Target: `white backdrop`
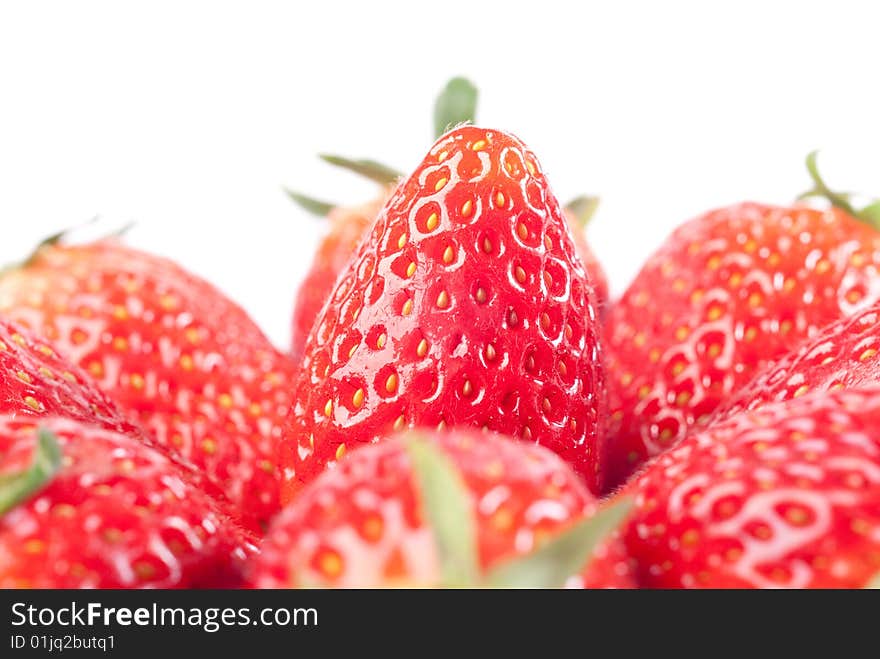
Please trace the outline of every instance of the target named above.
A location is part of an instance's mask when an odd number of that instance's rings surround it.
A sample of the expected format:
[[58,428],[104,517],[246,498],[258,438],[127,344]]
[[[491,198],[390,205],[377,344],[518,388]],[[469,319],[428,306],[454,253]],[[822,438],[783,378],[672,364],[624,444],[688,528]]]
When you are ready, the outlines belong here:
[[672,226],[710,207],[745,199],[786,202],[808,185],[801,159],[812,148],[823,148],[821,164],[832,184],[880,193],[880,99],[877,13],[870,2],[555,2],[279,2],[0,2],[0,262],[12,261],[43,235],[100,214],[112,222],[138,221],[130,242],[171,256],[211,280],[244,305],[278,344],[286,345],[293,294],[317,242],[321,225],[288,203],[280,188],[284,183],[320,197],[356,202],[373,194],[370,185],[315,161],[318,150],[378,157],[407,171],[430,146],[432,98],[449,76],[465,73],[481,88],[479,122],[514,131],[536,150],[561,200],[582,192],[598,193],[604,201],[589,233],[618,293]]

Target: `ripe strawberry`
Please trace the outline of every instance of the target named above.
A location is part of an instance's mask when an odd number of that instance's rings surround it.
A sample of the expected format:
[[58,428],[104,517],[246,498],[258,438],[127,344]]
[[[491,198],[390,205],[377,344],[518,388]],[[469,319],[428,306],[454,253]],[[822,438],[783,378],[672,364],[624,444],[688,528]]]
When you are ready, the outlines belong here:
[[246,522],[267,520],[278,507],[278,482],[275,452],[283,418],[290,404],[289,391],[294,369],[289,359],[278,353],[243,311],[213,287],[165,259],[131,249],[115,241],[102,241],[82,246],[46,245],[24,266],[4,273],[0,279],[0,311],[52,340],[64,356],[84,367],[116,402],[135,415],[157,443],[196,465],[226,493]]
[[51,417],[41,420],[39,431],[32,418],[0,414],[0,588],[54,588],[229,587],[240,583],[240,567],[253,548],[239,528],[217,509],[214,500],[193,485],[169,458],[133,437],[69,419]]
[[611,424],[609,431],[609,485],[620,484],[642,461],[674,445],[692,425],[706,421],[719,404],[768,365],[833,320],[852,314],[880,299],[880,232],[838,209],[822,211],[802,206],[785,208],[746,203],[712,211],[678,228],[646,264],[608,316],[606,326]]
[[333,207],[328,214],[329,230],[323,238],[313,259],[311,266],[299,287],[294,308],[291,338],[291,353],[294,359],[301,359],[306,339],[322,307],[329,297],[337,278],[353,255],[361,239],[380,211],[388,196],[384,194],[377,199],[355,207]]
[[[320,244],[315,258],[297,293],[292,326],[291,354],[297,359],[301,357],[306,339],[338,276],[350,260],[366,230],[373,222],[402,175],[395,169],[369,159],[355,160],[333,155],[321,155],[321,159],[330,164],[355,173],[383,186],[379,198],[356,207],[344,207],[318,200],[291,190],[285,190],[291,199],[302,208],[313,214],[327,217],[331,225],[329,231]],[[567,203],[563,212],[570,226],[576,249],[594,289],[597,308],[601,315],[609,300],[607,278],[596,256],[586,240],[585,229],[598,204],[598,198],[582,196]],[[453,78],[446,85],[436,100],[434,117],[435,137],[440,138],[450,127],[465,123],[474,123],[476,113],[477,91],[473,84],[463,78]]]
[[713,420],[728,417],[746,410],[753,410],[774,401],[787,400],[818,391],[826,392],[846,388],[856,388],[880,383],[880,305],[876,304],[867,309],[840,320],[824,328],[794,351],[780,359],[721,405]]
[[630,488],[638,495],[623,532],[628,552],[636,563],[639,584],[644,587],[677,588],[683,587],[726,588],[731,587],[848,588],[865,586],[880,568],[880,386],[868,389],[818,393],[785,402],[770,404],[756,411],[737,415],[686,438],[681,444],[655,460]]
[[50,416],[62,416],[126,434],[136,434],[140,432],[134,425],[92,382],[88,375],[59,356],[55,347],[46,341],[38,340],[29,332],[0,317],[0,414],[29,417]]
[[250,581],[256,588],[309,586],[352,587],[465,585],[564,585],[588,560],[592,548],[607,527],[612,529],[625,511],[607,511],[584,522],[599,507],[574,472],[549,450],[475,430],[423,436],[418,431],[356,450],[309,485],[296,500],[277,517],[251,570]]
[[335,287],[308,340],[303,366],[294,391],[295,401],[281,445],[281,461],[285,471],[284,501],[350,448],[408,426],[480,426],[533,441],[553,449],[585,477],[591,490],[597,490],[603,447],[598,425],[604,413],[604,379],[592,291],[574,249],[570,231],[534,157],[517,139],[498,131],[465,126],[442,137],[411,176],[399,185]]

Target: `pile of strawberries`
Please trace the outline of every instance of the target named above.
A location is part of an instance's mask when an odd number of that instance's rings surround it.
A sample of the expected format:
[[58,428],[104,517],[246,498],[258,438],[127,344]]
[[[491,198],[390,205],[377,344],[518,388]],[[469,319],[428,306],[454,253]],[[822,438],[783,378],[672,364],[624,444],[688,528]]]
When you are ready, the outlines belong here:
[[471,126],[477,92],[462,78],[450,82],[437,103],[438,140],[408,177],[372,161],[329,160],[369,176],[383,186],[377,201],[354,209],[337,208],[294,193],[295,200],[330,218],[330,228],[296,302],[291,352],[279,352],[240,308],[214,287],[163,258],[131,249],[115,238],[77,246],[56,235],[0,277],[0,587],[588,587],[592,588],[863,587],[878,584],[880,541],[880,204],[856,209],[849,197],[828,191],[810,156],[808,166],[823,206],[800,201],[786,208],[749,202],[709,212],[676,228],[618,300],[610,300],[604,274],[584,240],[582,221],[595,205],[587,198],[562,208],[533,152],[508,132]]

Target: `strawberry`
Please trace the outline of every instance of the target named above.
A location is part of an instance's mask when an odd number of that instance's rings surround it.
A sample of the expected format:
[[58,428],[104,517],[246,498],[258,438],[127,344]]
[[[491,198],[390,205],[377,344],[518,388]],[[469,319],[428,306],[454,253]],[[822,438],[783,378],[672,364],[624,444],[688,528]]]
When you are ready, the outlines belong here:
[[89,376],[59,356],[57,348],[46,341],[37,339],[29,332],[4,318],[0,318],[0,414],[29,417],[50,416],[62,416],[126,434],[139,434],[139,430],[93,383]]
[[605,326],[608,359],[610,411],[608,485],[619,484],[646,459],[676,444],[692,426],[703,424],[723,400],[750,381],[752,377],[832,321],[858,312],[880,299],[880,233],[861,218],[836,208],[824,211],[800,205],[786,208],[752,203],[745,203],[709,212],[679,227],[647,263],[609,314]]
[[[316,199],[286,188],[287,195],[303,209],[315,215],[326,217],[331,226],[322,239],[313,262],[297,291],[292,324],[291,353],[295,359],[301,358],[305,341],[338,276],[355,251],[361,239],[391,194],[402,175],[395,169],[370,159],[353,159],[324,154],[319,157],[330,164],[355,173],[380,185],[382,190],[378,198],[362,205],[351,207],[341,206]],[[564,208],[564,215],[570,226],[576,249],[594,289],[598,311],[603,312],[609,299],[607,278],[598,259],[586,240],[585,227],[597,208],[598,198],[583,196],[570,201]],[[453,78],[446,85],[436,100],[434,113],[435,137],[440,138],[449,127],[464,123],[473,123],[476,112],[477,91],[473,84],[463,78]]]
[[866,586],[880,568],[880,389],[876,387],[812,394],[734,416],[687,437],[681,444],[656,459],[628,489],[636,492],[635,506],[621,530],[629,554],[636,564],[638,582],[642,587],[761,588],[849,588]]
[[781,358],[720,406],[713,419],[726,418],[746,410],[753,410],[773,401],[793,399],[809,392],[826,392],[846,388],[856,388],[880,383],[880,303],[842,319],[824,328],[794,351]]
[[63,355],[84,368],[113,399],[136,417],[157,443],[195,465],[225,492],[247,524],[264,523],[277,510],[279,477],[275,457],[277,439],[290,401],[289,391],[294,369],[291,362],[274,348],[244,312],[212,286],[165,259],[132,249],[112,239],[81,246],[46,244],[25,265],[0,276],[0,311],[52,340]]
[[308,271],[298,289],[293,314],[291,338],[291,354],[295,360],[301,358],[306,339],[321,309],[328,298],[339,274],[347,264],[368,227],[372,224],[389,195],[385,194],[374,200],[354,207],[332,207],[324,209],[330,228],[322,239]]
[[239,584],[242,564],[253,549],[244,533],[218,510],[213,499],[192,484],[170,459],[157,450],[128,435],[70,419],[50,417],[40,420],[39,430],[32,418],[4,413],[0,415],[0,588],[52,588],[229,587]]
[[478,426],[534,441],[555,450],[581,474],[596,492],[603,453],[599,422],[604,413],[604,378],[592,290],[574,249],[570,231],[533,154],[516,138],[499,131],[464,126],[439,139],[413,174],[399,185],[338,281],[307,342],[303,365],[294,392],[295,401],[281,445],[281,461],[286,474],[282,498],[288,502],[299,488],[350,449],[407,426]]
[[250,571],[250,583],[259,588],[310,586],[357,587],[480,585],[559,586],[579,579],[570,577],[581,569],[605,529],[615,527],[625,510],[606,510],[586,521],[599,508],[576,474],[551,452],[536,445],[517,442],[489,433],[466,431],[426,434],[414,430],[407,435],[355,450],[305,488],[297,499],[276,518]]

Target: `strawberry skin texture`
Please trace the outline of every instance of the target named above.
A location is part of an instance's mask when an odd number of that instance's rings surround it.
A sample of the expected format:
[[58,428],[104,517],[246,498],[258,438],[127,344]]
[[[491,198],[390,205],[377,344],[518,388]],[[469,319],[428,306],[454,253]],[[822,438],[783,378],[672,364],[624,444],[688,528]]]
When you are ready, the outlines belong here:
[[327,216],[330,228],[327,234],[322,240],[314,257],[310,268],[298,289],[293,314],[291,340],[291,354],[294,359],[300,359],[308,336],[320,311],[329,297],[338,276],[344,270],[369,226],[372,224],[388,197],[388,193],[375,200],[355,207],[336,207]]
[[[393,439],[358,449],[316,479],[275,520],[264,541],[260,556],[254,560],[248,581],[256,588],[280,588],[302,586],[343,587],[436,586],[441,577],[432,532],[426,521],[404,441]],[[578,476],[553,453],[539,446],[476,431],[433,432],[430,438],[455,465],[472,497],[480,567],[487,569],[504,559],[529,553],[538,544],[598,507]]]
[[285,470],[284,501],[349,449],[409,426],[479,426],[536,442],[554,450],[583,475],[592,490],[597,490],[602,450],[599,420],[605,412],[604,376],[592,290],[573,245],[571,232],[533,154],[516,138],[499,131],[464,126],[440,138],[414,173],[399,185],[345,271],[341,275],[308,340],[287,429],[281,441],[281,462]]
[[876,305],[828,325],[797,349],[778,360],[722,405],[714,417],[713,422],[747,410],[753,410],[775,401],[789,400],[811,392],[825,392],[848,388],[856,388],[880,383],[880,305]]
[[[306,340],[322,307],[330,296],[337,278],[347,265],[364,235],[375,219],[390,195],[390,191],[377,200],[353,207],[338,207],[333,209],[326,219],[330,222],[330,230],[322,240],[308,272],[297,292],[292,324],[291,355],[296,359],[301,359]],[[607,277],[598,259],[586,240],[583,226],[571,213],[564,211],[572,232],[575,247],[594,290],[597,310],[601,313],[609,302],[609,291]]]
[[636,504],[623,532],[628,552],[636,563],[639,586],[666,588],[862,588],[880,569],[880,403],[880,387],[866,389],[819,393],[763,407],[755,412],[741,414],[687,437],[681,444],[656,459],[629,489],[636,493]]
[[198,467],[227,494],[249,525],[266,521],[278,508],[277,440],[291,399],[289,393],[294,369],[291,361],[273,348],[245,312],[210,285],[167,260],[123,246],[115,241],[104,241],[82,246],[55,246],[42,249],[31,264],[0,277],[0,311],[52,340],[63,355],[84,368],[105,392],[139,421],[157,443]]
[[[63,466],[46,487],[0,517],[0,588],[148,588],[232,587],[241,583],[241,568],[254,550],[247,535],[217,508],[214,500],[192,484],[168,457],[133,437],[68,419],[49,417],[38,422],[55,433],[63,455]],[[0,416],[0,477],[28,467],[36,442],[35,420],[4,414]]]
[[704,423],[721,403],[769,365],[833,320],[859,312],[880,298],[880,233],[838,210],[822,211],[805,207],[785,208],[746,203],[710,212],[679,227],[646,264],[608,316],[605,329],[609,376],[609,485],[621,484],[643,461],[676,444],[691,426]]
[[60,357],[56,347],[47,341],[36,338],[28,331],[4,318],[0,318],[0,401],[0,413],[27,417],[62,416],[126,434],[141,432],[79,368]]

